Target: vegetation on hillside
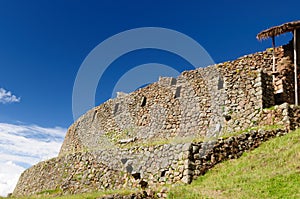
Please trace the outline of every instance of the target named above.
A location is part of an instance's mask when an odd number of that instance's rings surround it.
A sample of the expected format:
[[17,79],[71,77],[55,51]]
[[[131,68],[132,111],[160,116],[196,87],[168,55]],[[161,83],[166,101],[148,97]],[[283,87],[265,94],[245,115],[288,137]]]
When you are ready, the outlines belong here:
[[285,136],[276,138],[264,143],[258,148],[250,152],[244,153],[241,158],[224,162],[215,167],[203,176],[200,177],[191,184],[181,186],[171,189],[168,199],[183,198],[189,199],[194,198],[267,198],[300,198],[300,128],[294,132],[292,132]]

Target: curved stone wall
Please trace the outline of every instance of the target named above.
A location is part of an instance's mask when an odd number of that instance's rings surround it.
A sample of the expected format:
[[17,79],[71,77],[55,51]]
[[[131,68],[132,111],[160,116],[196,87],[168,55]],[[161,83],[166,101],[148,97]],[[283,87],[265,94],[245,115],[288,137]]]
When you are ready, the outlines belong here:
[[[111,99],[83,115],[69,128],[58,157],[38,164],[26,170],[20,178],[13,195],[18,196],[35,194],[47,190],[60,190],[64,193],[73,193],[104,189],[118,189],[124,187],[154,187],[159,184],[170,184],[178,182],[190,183],[192,179],[204,173],[214,165],[226,159],[239,157],[243,151],[251,149],[273,136],[280,135],[299,126],[300,111],[299,107],[284,105],[272,107],[276,103],[272,75],[272,51],[266,51],[245,56],[233,61],[226,62],[215,65],[184,72],[177,78],[170,78],[162,77],[156,82],[129,94],[119,93],[117,98]],[[226,139],[219,139],[224,133],[229,136],[231,132],[240,132],[259,125],[279,125],[280,129],[267,131],[261,130],[253,130],[244,134]],[[287,93],[291,91],[292,86],[288,86]],[[212,140],[202,142],[198,140]]]
[[216,164],[225,160],[241,156],[243,152],[257,147],[263,142],[275,136],[284,135],[288,131],[279,129],[266,131],[261,130],[253,130],[237,136],[230,137],[226,139],[220,138],[216,140],[181,144],[168,144],[144,147],[136,147],[119,151],[108,151],[108,150],[89,152],[79,152],[61,157],[54,158],[50,160],[42,162],[26,170],[22,175],[14,191],[13,196],[26,196],[40,193],[44,191],[59,190],[61,194],[73,194],[104,189],[139,188],[154,188],[158,185],[173,184],[178,182],[189,183],[198,176],[202,175]]
[[223,63],[207,67],[183,72],[178,78],[162,78],[157,82],[149,85],[134,92],[129,94],[119,93],[118,97],[110,100],[91,110],[77,120],[69,129],[59,155],[63,155],[69,153],[84,150],[95,150],[114,147],[119,148],[118,143],[123,140],[135,140],[138,144],[150,142],[159,139],[167,139],[179,137],[191,137],[195,138],[204,137],[217,137],[225,132],[233,132],[257,125],[260,112],[262,108],[274,105],[274,101],[266,100],[265,96],[273,96],[273,92],[268,85],[272,84],[271,76],[264,70],[268,69],[271,63],[271,58],[272,52],[266,51],[245,56],[233,61]]

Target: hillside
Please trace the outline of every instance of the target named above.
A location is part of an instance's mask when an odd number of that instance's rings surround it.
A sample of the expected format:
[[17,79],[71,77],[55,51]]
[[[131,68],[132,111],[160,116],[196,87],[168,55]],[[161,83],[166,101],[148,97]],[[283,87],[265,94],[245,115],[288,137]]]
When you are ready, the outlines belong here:
[[241,158],[227,161],[220,164],[215,167],[206,174],[200,177],[189,185],[179,186],[170,190],[169,198],[221,198],[300,198],[300,129],[299,129],[284,136],[273,139],[264,143],[258,148],[250,152],[244,153]]
[[[300,136],[300,128],[284,136],[275,138],[262,144],[261,146],[254,150],[249,152],[245,152],[239,159],[232,159],[219,164],[204,175],[195,180],[189,185],[179,185],[171,188],[168,197],[169,199],[182,198],[192,199],[205,198],[299,198],[300,196]],[[96,192],[88,194],[83,194],[63,196],[54,198],[98,198],[105,195],[113,193],[117,193],[119,191],[109,192]],[[29,198],[53,198],[49,196],[42,195]],[[123,190],[118,193],[125,194],[130,194],[129,190]]]

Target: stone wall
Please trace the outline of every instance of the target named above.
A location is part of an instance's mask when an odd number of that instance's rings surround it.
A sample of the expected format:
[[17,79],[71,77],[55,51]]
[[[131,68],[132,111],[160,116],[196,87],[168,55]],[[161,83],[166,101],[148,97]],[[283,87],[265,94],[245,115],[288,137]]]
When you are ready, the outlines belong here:
[[275,136],[280,136],[286,134],[288,131],[280,129],[272,130],[261,130],[252,130],[248,132],[232,137],[225,139],[220,138],[215,141],[207,142],[193,143],[190,151],[192,155],[190,157],[190,169],[188,173],[190,173],[190,179],[195,179],[199,176],[204,174],[211,168],[218,163],[223,161],[227,159],[234,159],[240,157],[245,151],[253,149],[259,146],[263,142]]
[[39,163],[24,172],[20,178],[13,195],[18,196],[36,194],[46,190],[50,190],[61,189],[63,193],[80,193],[94,190],[107,189],[115,189],[141,187],[154,187],[158,184],[171,184],[181,181],[185,182],[187,177],[186,173],[188,161],[189,151],[191,144],[186,142],[185,144],[168,144],[144,147],[135,147],[127,149],[117,150],[102,150],[90,152],[79,152],[63,156]]
[[119,93],[117,98],[111,99],[99,106],[89,111],[77,120],[69,129],[60,152],[60,156],[72,152],[83,150],[96,150],[105,148],[118,147],[118,143],[123,140],[134,140],[139,144],[146,143],[159,139],[163,139],[191,137],[195,138],[204,137],[217,137],[225,132],[232,132],[237,131],[257,125],[260,112],[263,108],[274,105],[274,90],[272,86],[272,77],[263,70],[270,67],[272,60],[272,52],[266,51],[245,56],[233,61],[223,63],[207,67],[184,72],[177,78],[162,78],[157,82],[149,85],[134,92],[129,94]]
[[289,130],[294,130],[300,127],[300,106],[290,105],[287,103],[282,103],[284,104],[274,106],[263,110],[260,116],[259,122],[259,126],[272,126],[275,128],[281,128]]
[[223,83],[223,79],[215,65],[207,68],[183,72],[177,79],[173,78],[161,78],[159,82],[154,83],[146,87],[129,94],[120,95],[116,99],[112,99],[86,113],[70,127],[67,134],[61,150],[60,155],[88,148],[90,150],[102,148],[109,148],[123,139],[136,139],[139,143],[148,142],[154,139],[165,139],[177,137],[203,137],[212,134],[220,134],[223,123],[223,113],[225,98]]
[[[154,187],[160,184],[170,184],[178,182],[190,183],[192,179],[202,174],[217,163],[226,159],[239,157],[243,151],[256,147],[263,141],[271,137],[285,133],[300,126],[300,108],[286,104],[274,106],[278,101],[278,97],[273,93],[283,88],[281,100],[285,99],[293,89],[290,79],[284,79],[285,69],[280,70],[280,74],[273,79],[272,66],[272,51],[268,50],[239,58],[235,60],[184,72],[177,78],[162,77],[156,82],[129,94],[119,93],[117,98],[111,99],[83,115],[69,128],[58,157],[38,164],[27,170],[21,176],[13,195],[17,196],[34,194],[46,190],[60,189],[65,193],[74,193],[102,189],[118,189],[124,187]],[[245,131],[253,127],[278,125],[278,130],[253,130],[247,133],[226,139],[220,139],[221,135]],[[277,57],[289,52],[280,47],[276,49]],[[282,56],[278,65],[289,66]],[[282,82],[277,87],[273,85],[274,81]],[[212,140],[203,142],[196,142],[196,140]]]
[[[266,68],[265,67],[265,72],[269,74],[270,75],[274,76],[274,82],[275,104],[279,105],[284,102],[286,102],[290,104],[294,104],[295,102],[294,79],[294,58],[293,45],[293,41],[292,39],[289,43],[283,46],[279,47],[275,49],[275,69],[274,73],[272,67]],[[268,49],[268,51],[272,52],[273,50],[272,49]],[[298,71],[300,70],[299,65],[300,67],[299,62],[298,65]],[[298,73],[298,79],[300,78],[300,73]],[[300,82],[298,81],[298,87],[300,86]],[[298,91],[298,96],[300,93],[300,91]]]
[[224,105],[225,113],[225,122],[223,132],[236,132],[257,125],[260,114],[262,109],[274,105],[274,100],[272,86],[272,77],[264,70],[270,67],[272,56],[272,52],[266,51],[245,56],[231,62],[226,62],[218,65],[218,66],[224,75],[225,91],[227,98]]
[[220,138],[216,140],[202,142],[179,144],[168,144],[144,147],[137,147],[110,152],[106,150],[102,151],[86,152],[79,152],[67,155],[42,162],[26,170],[22,175],[13,193],[15,197],[37,194],[47,190],[61,190],[62,194],[78,193],[87,192],[104,189],[139,188],[148,188],[155,189],[158,185],[173,184],[178,182],[189,183],[198,176],[202,175],[216,164],[227,159],[237,158],[241,156],[243,152],[257,147],[263,142],[274,136],[284,135],[288,131],[277,129],[275,130],[253,130],[237,136],[230,137],[226,139]]

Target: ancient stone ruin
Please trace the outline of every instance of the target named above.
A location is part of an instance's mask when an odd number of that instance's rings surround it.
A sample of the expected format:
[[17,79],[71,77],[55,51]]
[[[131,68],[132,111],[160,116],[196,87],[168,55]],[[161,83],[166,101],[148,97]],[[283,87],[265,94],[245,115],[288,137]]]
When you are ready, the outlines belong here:
[[[60,190],[64,193],[76,193],[92,191],[102,189],[141,188],[151,188],[160,185],[178,183],[189,183],[198,176],[203,174],[216,164],[224,160],[238,157],[245,151],[256,147],[262,142],[272,137],[282,135],[299,126],[299,107],[293,105],[295,95],[293,55],[293,42],[287,45],[244,56],[235,60],[222,63],[181,73],[179,77],[175,78],[162,77],[156,82],[129,94],[119,93],[116,99],[111,99],[83,115],[69,128],[58,157],[40,163],[26,170],[21,176],[13,194],[15,196],[25,196],[39,193],[46,190]],[[276,74],[274,74],[273,59],[274,54],[276,58]]]

